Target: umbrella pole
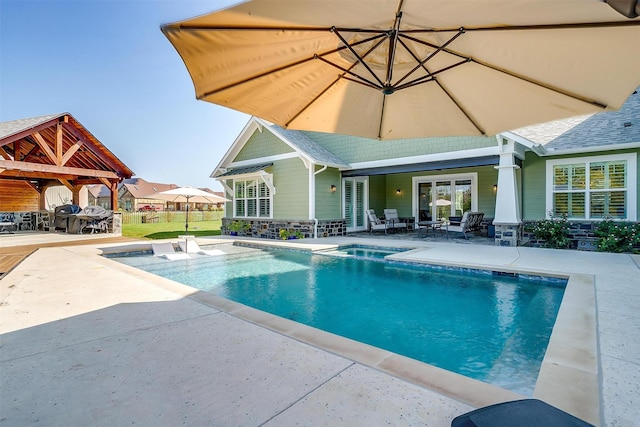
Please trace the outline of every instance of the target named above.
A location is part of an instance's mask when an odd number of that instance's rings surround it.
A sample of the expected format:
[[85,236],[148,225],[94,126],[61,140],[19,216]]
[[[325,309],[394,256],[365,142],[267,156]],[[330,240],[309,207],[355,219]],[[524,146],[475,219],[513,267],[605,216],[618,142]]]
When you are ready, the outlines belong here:
[[189,204],[189,197],[187,197],[186,215],[185,230],[185,252],[188,253],[188,224]]

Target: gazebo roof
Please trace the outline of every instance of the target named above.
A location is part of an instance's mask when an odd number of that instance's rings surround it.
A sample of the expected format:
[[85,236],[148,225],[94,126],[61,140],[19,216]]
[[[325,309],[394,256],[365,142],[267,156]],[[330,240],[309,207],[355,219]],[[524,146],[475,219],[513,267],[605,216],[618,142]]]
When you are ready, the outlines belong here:
[[105,184],[131,177],[134,173],[69,113],[61,113],[50,115],[10,121],[0,123],[0,179],[19,179],[31,181],[41,179],[51,179],[69,183],[75,186],[100,183]]

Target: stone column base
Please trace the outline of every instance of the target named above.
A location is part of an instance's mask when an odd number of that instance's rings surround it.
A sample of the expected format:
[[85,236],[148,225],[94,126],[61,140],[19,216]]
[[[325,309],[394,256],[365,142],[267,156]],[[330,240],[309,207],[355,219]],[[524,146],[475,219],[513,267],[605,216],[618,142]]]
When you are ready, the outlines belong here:
[[495,229],[495,245],[500,246],[515,247],[520,245],[523,239],[523,227],[522,223],[516,224],[506,224],[494,223]]

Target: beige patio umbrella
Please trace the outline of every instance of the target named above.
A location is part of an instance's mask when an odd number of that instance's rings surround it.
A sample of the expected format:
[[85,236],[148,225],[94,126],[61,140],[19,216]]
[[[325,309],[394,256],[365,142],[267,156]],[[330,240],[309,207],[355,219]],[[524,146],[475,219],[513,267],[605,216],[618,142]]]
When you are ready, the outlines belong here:
[[464,1],[438,0],[255,0],[203,16],[162,26],[162,30],[181,56],[194,83],[197,98],[254,115],[287,128],[346,134],[383,139],[438,136],[489,135],[531,124],[620,107],[640,83],[640,19],[629,19],[599,0],[486,0]]
[[145,198],[163,200],[174,202],[183,202],[187,204],[186,212],[185,235],[188,233],[188,224],[189,204],[190,202],[199,203],[221,203],[228,202],[229,200],[211,193],[195,188],[188,186],[184,186],[164,191],[155,193],[151,195],[145,196]]

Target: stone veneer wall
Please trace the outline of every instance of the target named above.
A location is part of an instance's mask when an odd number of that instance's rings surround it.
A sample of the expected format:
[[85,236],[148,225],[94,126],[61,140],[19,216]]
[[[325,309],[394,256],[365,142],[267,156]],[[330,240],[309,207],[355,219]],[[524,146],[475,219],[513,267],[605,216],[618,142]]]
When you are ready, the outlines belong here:
[[[306,238],[313,238],[314,234],[314,221],[308,220],[288,220],[266,219],[244,219],[222,218],[221,235],[230,235],[229,225],[235,220],[242,221],[249,223],[250,227],[248,231],[238,233],[239,236],[263,238],[268,239],[280,239],[279,233],[281,229],[287,229],[290,233],[295,232],[300,232]],[[342,236],[346,235],[346,223],[344,219],[337,219],[333,220],[318,220],[317,233],[318,237],[327,237]]]
[[498,246],[506,246],[513,247],[521,245],[523,241],[523,224],[499,224],[494,224],[495,228],[495,244]]
[[117,235],[122,235],[122,213],[120,212],[113,212],[113,216],[112,219],[109,224],[108,232],[113,233]]
[[[572,243],[571,249],[590,250],[597,250],[596,244],[597,238],[594,232],[599,222],[593,222],[583,221],[581,222],[569,221],[569,238],[571,239]],[[525,231],[528,229],[532,229],[536,222],[534,221],[526,221],[524,224],[524,238],[528,246],[535,247],[544,247],[545,240],[537,239],[532,231]]]

